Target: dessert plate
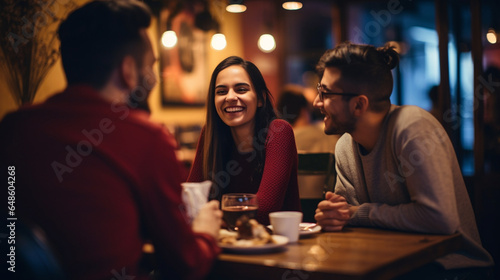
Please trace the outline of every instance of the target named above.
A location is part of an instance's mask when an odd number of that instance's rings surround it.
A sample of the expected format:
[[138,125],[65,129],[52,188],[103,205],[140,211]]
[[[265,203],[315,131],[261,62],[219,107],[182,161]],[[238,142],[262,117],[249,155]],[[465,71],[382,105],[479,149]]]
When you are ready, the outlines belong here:
[[246,240],[240,240],[234,244],[223,244],[219,243],[219,245],[225,252],[232,253],[249,254],[266,253],[273,252],[285,247],[288,243],[288,238],[284,236],[278,235],[272,235],[273,243],[266,244],[260,245],[253,245],[249,239],[247,243]]

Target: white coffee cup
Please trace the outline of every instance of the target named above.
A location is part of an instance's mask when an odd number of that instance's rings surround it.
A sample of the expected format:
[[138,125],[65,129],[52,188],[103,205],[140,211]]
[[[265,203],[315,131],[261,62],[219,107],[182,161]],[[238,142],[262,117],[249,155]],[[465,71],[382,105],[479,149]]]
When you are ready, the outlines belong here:
[[270,221],[272,228],[274,234],[280,235],[288,237],[290,243],[297,242],[299,237],[299,229],[301,221],[303,216],[302,212],[296,211],[281,211],[277,212],[273,212],[269,214]]

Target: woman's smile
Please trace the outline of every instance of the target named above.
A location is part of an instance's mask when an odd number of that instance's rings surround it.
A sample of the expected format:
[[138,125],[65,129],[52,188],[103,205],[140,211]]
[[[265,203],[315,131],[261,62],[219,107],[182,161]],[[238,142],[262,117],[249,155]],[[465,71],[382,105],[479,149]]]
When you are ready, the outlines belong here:
[[245,107],[241,106],[229,106],[224,109],[224,111],[227,113],[238,113],[243,111],[244,109],[245,111]]

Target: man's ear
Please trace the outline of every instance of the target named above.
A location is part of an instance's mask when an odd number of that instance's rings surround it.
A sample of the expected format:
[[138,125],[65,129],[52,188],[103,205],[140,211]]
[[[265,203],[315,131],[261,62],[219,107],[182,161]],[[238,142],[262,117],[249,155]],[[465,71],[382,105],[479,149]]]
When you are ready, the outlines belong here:
[[120,70],[119,72],[125,86],[130,89],[134,89],[137,85],[138,76],[138,72],[135,60],[132,56],[128,55],[126,56],[125,56],[120,65]]
[[363,113],[367,111],[369,107],[369,100],[367,96],[365,95],[361,95],[354,97],[354,101],[352,105],[353,111],[355,115],[355,116],[359,116]]

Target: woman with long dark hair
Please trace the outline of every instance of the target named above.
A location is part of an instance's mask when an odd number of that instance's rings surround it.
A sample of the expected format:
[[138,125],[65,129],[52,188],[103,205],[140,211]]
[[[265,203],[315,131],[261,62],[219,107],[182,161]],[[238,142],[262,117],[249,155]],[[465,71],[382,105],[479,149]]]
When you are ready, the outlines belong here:
[[207,102],[207,111],[206,122],[199,141],[195,159],[188,178],[192,182],[210,180],[215,183],[211,193],[212,198],[220,199],[224,193],[256,193],[259,203],[257,219],[261,224],[269,224],[268,214],[275,211],[286,210],[300,210],[300,204],[297,181],[297,154],[293,131],[291,127],[286,121],[277,119],[272,101],[272,97],[258,68],[251,62],[235,56],[231,56],[222,61],[215,69],[211,77]]

